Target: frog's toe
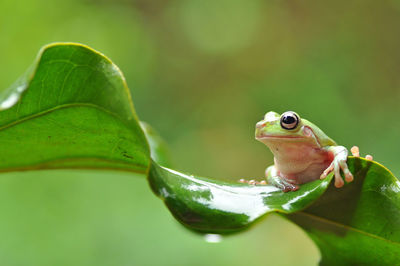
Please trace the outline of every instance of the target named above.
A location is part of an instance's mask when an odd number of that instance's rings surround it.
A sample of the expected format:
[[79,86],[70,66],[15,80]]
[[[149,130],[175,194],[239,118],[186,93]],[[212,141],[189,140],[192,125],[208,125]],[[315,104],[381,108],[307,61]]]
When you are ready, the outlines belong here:
[[295,191],[299,189],[299,186],[295,184],[290,183],[282,178],[277,176],[273,177],[268,177],[268,181],[267,183],[276,187],[280,189],[284,192]]
[[[358,146],[354,146],[350,149],[352,154],[352,155],[356,157],[360,157],[359,147]],[[366,155],[365,158],[366,159],[372,161],[373,159],[374,158],[370,155]]]
[[247,180],[243,178],[242,178],[238,180],[239,182],[240,183],[252,185],[256,185],[259,183],[253,179],[249,180]]
[[335,174],[335,182],[334,184],[336,188],[340,188],[343,187],[344,183],[343,179],[340,175],[338,178]]
[[329,173],[334,170],[334,163],[332,162],[329,166],[329,167],[324,170],[320,177],[320,179],[322,179],[326,178]]
[[341,175],[340,170],[342,170],[344,174],[346,182],[351,182],[355,179],[354,178],[347,166],[346,160],[335,160],[334,163],[335,184],[335,187],[339,188],[343,186],[344,185],[344,181]]
[[350,150],[353,156],[358,157],[360,157],[359,148],[358,146],[353,146]]
[[246,184],[255,185],[256,183],[256,181],[254,180],[248,180],[241,178],[243,179],[239,179],[238,182]]
[[339,163],[335,163],[334,167],[335,183],[335,187],[339,188],[343,186],[344,185],[344,181],[340,173],[340,167]]
[[344,185],[344,181],[341,175],[340,170],[342,170],[344,174],[346,182],[352,182],[354,178],[350,171],[349,170],[347,164],[345,160],[334,160],[329,166],[329,167],[325,169],[323,173],[321,174],[320,179],[324,179],[329,173],[333,171],[334,172],[335,180],[335,184],[334,182],[335,187],[339,188],[343,186]]
[[295,191],[299,189],[299,186],[294,184],[292,184],[286,181],[282,180],[279,180],[281,181],[275,184],[278,188],[279,188],[284,192]]
[[346,161],[342,161],[344,160],[340,161],[339,162],[340,168],[343,172],[345,177],[346,182],[351,182],[355,179],[354,178],[349,169],[348,168]]
[[346,182],[351,182],[355,179],[354,178],[350,171],[346,168],[347,169],[343,170],[345,177]]
[[279,187],[280,188],[281,188],[283,192],[295,191],[299,189],[299,186],[288,183],[289,184],[285,184]]

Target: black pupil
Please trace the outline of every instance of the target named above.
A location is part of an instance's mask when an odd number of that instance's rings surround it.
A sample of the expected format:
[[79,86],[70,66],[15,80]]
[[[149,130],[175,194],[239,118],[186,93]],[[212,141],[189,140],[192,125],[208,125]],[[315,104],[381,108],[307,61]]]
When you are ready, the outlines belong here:
[[288,124],[288,125],[292,124],[296,122],[296,118],[292,115],[287,115],[283,117],[283,123]]

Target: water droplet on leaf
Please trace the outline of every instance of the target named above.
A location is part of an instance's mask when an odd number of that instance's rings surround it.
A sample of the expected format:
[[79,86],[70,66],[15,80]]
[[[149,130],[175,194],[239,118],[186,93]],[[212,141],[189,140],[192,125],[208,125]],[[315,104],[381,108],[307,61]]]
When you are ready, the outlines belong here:
[[205,234],[204,237],[206,242],[211,243],[218,243],[222,241],[222,236],[218,234]]

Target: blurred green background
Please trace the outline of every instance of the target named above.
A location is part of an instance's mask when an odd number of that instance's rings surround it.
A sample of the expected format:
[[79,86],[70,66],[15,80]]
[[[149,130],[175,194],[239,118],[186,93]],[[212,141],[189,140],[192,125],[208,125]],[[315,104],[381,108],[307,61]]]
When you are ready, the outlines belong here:
[[[154,126],[169,144],[177,169],[205,176],[238,179],[242,177],[260,177],[273,159],[266,147],[254,140],[254,125],[269,109],[279,112],[293,110],[315,123],[339,143],[348,147],[359,144],[362,154],[369,153],[400,177],[398,162],[400,127],[400,1],[330,1],[162,0],[77,0],[61,1],[39,0],[0,0],[0,88],[6,89],[31,64],[41,46],[54,41],[70,41],[84,43],[106,54],[122,69],[130,86],[139,117]],[[0,180],[0,265],[295,265],[316,265],[319,259],[319,252],[301,229],[277,216],[270,216],[245,233],[225,238],[218,244],[206,243],[202,236],[191,233],[179,225],[150,190],[144,177],[111,172],[97,173],[86,171],[44,171],[40,172],[2,174]]]

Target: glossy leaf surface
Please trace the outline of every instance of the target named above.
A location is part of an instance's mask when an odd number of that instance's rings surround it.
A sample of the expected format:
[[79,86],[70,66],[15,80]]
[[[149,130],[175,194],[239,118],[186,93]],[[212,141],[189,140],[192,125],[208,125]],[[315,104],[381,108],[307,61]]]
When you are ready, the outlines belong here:
[[332,173],[327,178],[302,185],[298,191],[285,193],[271,186],[253,186],[245,184],[224,182],[185,174],[153,164],[149,176],[149,180],[154,192],[163,199],[174,216],[185,226],[195,231],[203,233],[232,233],[245,229],[270,212],[277,212],[283,214],[303,228],[315,242],[320,249],[322,256],[321,265],[361,265],[374,263],[378,265],[397,265],[400,260],[400,183],[386,168],[377,163],[360,158],[349,157],[348,162],[350,170],[354,173],[355,181],[339,189],[329,184],[332,178]]
[[39,55],[33,70],[2,95],[0,107],[2,111],[0,117],[0,137],[2,144],[0,150],[0,171],[65,168],[95,168],[124,170],[145,173],[149,167],[149,149],[144,135],[139,125],[134,109],[129,90],[122,74],[116,66],[111,61],[101,54],[83,45],[66,43],[49,45],[43,48]]
[[288,215],[289,218],[303,228],[319,247],[322,256],[321,265],[400,265],[400,183],[390,172],[380,164],[362,159],[348,159],[349,169],[356,175],[354,183],[338,190],[332,186],[316,201],[305,210]]
[[172,167],[172,161],[167,145],[163,139],[160,136],[148,123],[141,121],[140,124],[147,138],[147,140],[149,144],[151,154],[151,158],[153,159],[156,164],[161,165],[167,167]]
[[264,215],[273,212],[291,213],[303,209],[323,194],[332,178],[332,174],[323,180],[319,180],[303,185],[301,189],[297,191],[289,193],[285,193],[273,186],[254,186],[237,182],[227,182],[189,175],[184,174],[167,168],[161,167],[153,163],[149,175],[149,182],[154,192],[163,199],[174,216],[185,226],[196,231],[207,233],[231,233],[242,230],[248,227]]
[[33,70],[0,98],[0,138],[2,142],[0,157],[0,171],[73,168],[120,170],[148,174],[148,180],[152,189],[165,203],[176,219],[189,229],[202,233],[230,234],[244,230],[271,212],[278,212],[305,229],[321,250],[323,264],[329,265],[336,264],[365,264],[394,265],[399,264],[400,252],[400,183],[387,169],[377,163],[358,158],[349,157],[348,164],[355,177],[355,181],[340,189],[331,186],[332,173],[327,178],[302,185],[298,191],[285,193],[272,186],[256,186],[189,175],[164,167],[170,167],[171,163],[166,145],[150,126],[139,122],[136,116],[130,94],[122,74],[112,62],[101,54],[85,46],[77,44],[54,44],[45,47],[40,53]]

